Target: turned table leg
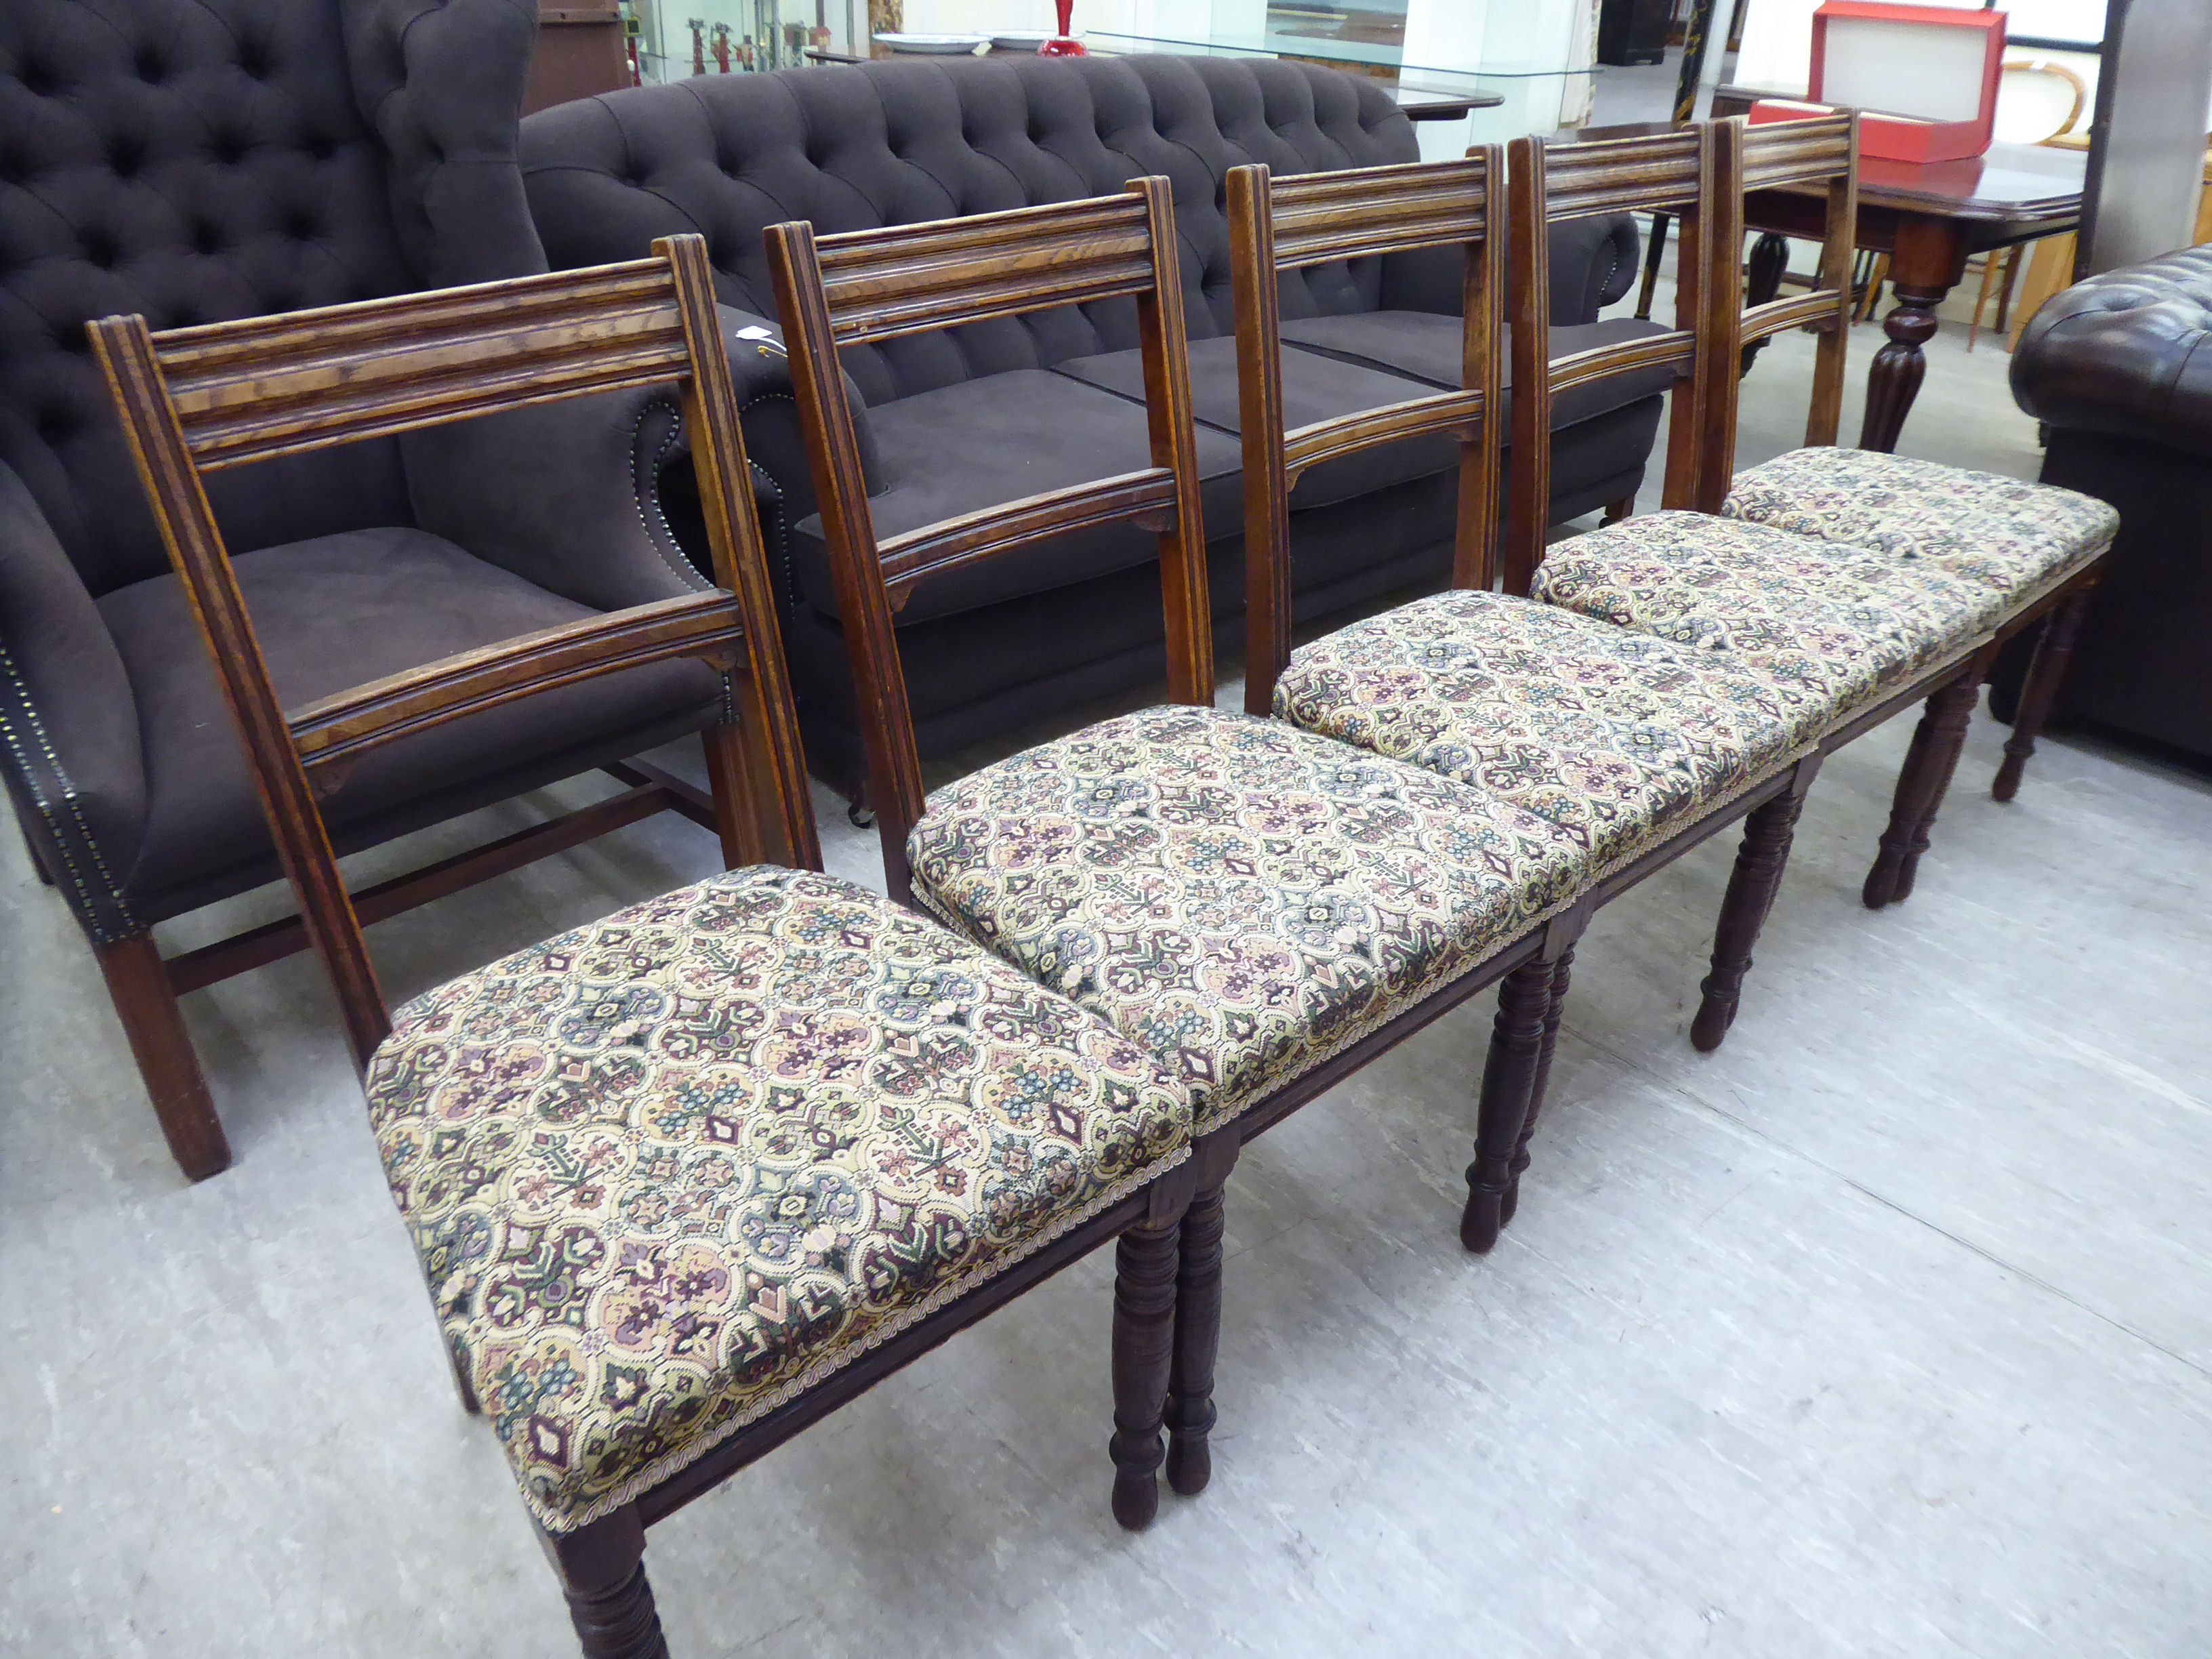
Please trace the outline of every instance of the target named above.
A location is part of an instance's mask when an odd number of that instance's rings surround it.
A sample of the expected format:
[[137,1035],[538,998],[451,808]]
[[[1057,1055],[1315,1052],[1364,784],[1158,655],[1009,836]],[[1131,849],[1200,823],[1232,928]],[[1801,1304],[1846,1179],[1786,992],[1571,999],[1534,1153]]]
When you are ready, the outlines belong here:
[[1939,219],[1908,216],[1897,223],[1889,276],[1897,303],[1882,324],[1887,340],[1870,365],[1860,448],[1892,453],[1926,373],[1923,348],[1938,330],[1935,308],[1962,277],[1970,250],[1960,226]]

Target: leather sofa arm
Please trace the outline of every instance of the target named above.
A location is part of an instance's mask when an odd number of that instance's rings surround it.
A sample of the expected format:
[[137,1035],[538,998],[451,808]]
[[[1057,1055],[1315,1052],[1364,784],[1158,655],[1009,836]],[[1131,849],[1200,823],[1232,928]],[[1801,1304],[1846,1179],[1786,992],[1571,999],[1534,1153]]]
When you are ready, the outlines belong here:
[[2099,275],[2052,296],[2028,323],[2010,366],[2010,383],[2022,410],[2052,428],[2093,432],[2198,455],[2212,455],[2212,246],[2187,249]]
[[132,921],[121,896],[144,832],[147,793],[136,703],[123,661],[90,594],[17,472],[0,464],[0,729],[9,791],[38,854],[93,938],[106,943],[142,931]]

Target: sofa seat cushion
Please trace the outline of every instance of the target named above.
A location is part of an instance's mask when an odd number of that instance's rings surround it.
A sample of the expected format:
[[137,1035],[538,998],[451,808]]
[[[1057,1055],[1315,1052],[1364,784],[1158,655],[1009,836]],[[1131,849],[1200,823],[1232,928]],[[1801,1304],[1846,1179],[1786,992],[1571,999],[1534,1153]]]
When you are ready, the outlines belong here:
[[[1376,311],[1310,318],[1284,323],[1281,334],[1286,347],[1371,367],[1423,381],[1430,389],[1456,389],[1463,384],[1463,325],[1460,316],[1416,311]],[[1554,398],[1552,423],[1554,431],[1668,392],[1674,382],[1674,370],[1665,367],[1632,370],[1570,388]],[[1554,357],[1666,333],[1656,323],[1627,318],[1552,328],[1552,350]],[[1509,352],[1508,337],[1500,337],[1501,356]]]
[[580,1527],[686,1466],[736,1431],[1124,1196],[1188,1155],[1189,1101],[1136,1044],[930,921],[878,896],[822,875],[765,866],[724,873],[597,921],[455,980],[404,1005],[367,1073],[369,1115],[392,1190],[420,1256],[442,1328],[538,1519],[555,1532]]
[[1012,757],[936,792],[908,843],[917,896],[956,929],[1109,1021],[1191,1090],[1197,1133],[1217,1127],[1493,954],[1578,893],[1588,857],[1547,820],[1481,790],[1269,720],[1207,708],[1170,707],[1122,716]]
[[1963,653],[1993,627],[2007,608],[2001,597],[1926,568],[1911,567],[1858,548],[1805,538],[1746,521],[1664,511],[1553,544],[1537,570],[1533,593],[1543,602],[1680,644],[1730,653],[1778,688],[1790,710],[1792,743],[1808,742],[1925,668]]
[[[1434,395],[1436,387],[1363,364],[1305,352],[1285,352],[1282,366],[1285,425],[1289,429]],[[1455,468],[1461,453],[1457,441],[1439,432],[1322,462],[1305,470],[1292,488],[1288,500],[1293,510],[1328,505]],[[1188,354],[1194,415],[1201,426],[1233,436],[1242,432],[1236,339],[1225,336],[1191,342]],[[1140,354],[1130,349],[1063,361],[1054,367],[1057,372],[1140,403],[1144,395]]]
[[[1050,371],[1026,369],[990,374],[874,406],[867,413],[885,488],[869,501],[872,520],[879,540],[989,507],[1150,466],[1146,414],[1141,405]],[[1159,558],[1158,538],[1132,522],[1073,530],[930,580],[915,588],[898,614],[902,624],[945,616],[1085,580]],[[1235,439],[1200,428],[1196,437],[1200,478],[1212,482],[1201,503],[1219,532],[1237,522],[1240,454]],[[825,615],[839,615],[829,553],[817,514],[795,526],[792,550],[793,575],[806,601]]]
[[1703,812],[1723,804],[1776,770],[1791,754],[1791,719],[1780,691],[1765,678],[1729,657],[1630,631],[1559,607],[1492,592],[1455,590],[1427,597],[1303,646],[1294,653],[1275,687],[1274,713],[1304,728],[1469,783],[1549,818],[1591,856],[1595,876],[1611,872]]
[[[599,614],[422,531],[398,527],[349,532],[242,554],[231,561],[275,687],[287,708],[453,654]],[[149,895],[267,856],[271,845],[243,748],[177,577],[170,574],[130,585],[97,601],[128,674],[137,711],[148,787],[147,829],[125,891]],[[545,757],[694,712],[703,725],[720,706],[720,678],[701,664],[677,660],[636,669],[459,720],[371,753],[325,805],[333,827]]]
[[2118,529],[2118,514],[2109,504],[2069,489],[1910,458],[1853,448],[1814,447],[1791,452],[1735,475],[1723,514],[1830,541],[1845,542],[1998,590],[2018,601],[2030,600],[2108,550]]

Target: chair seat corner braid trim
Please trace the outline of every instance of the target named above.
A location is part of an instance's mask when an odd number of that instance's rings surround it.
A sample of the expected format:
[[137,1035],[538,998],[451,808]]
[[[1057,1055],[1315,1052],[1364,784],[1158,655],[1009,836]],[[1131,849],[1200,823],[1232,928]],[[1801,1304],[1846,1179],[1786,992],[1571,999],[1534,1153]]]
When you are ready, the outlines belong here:
[[[1030,975],[1102,1015],[1192,1090],[1197,1187],[1182,1226],[1169,1417],[1170,1486],[1189,1494],[1206,1484],[1219,1310],[1222,1192],[1242,1144],[1474,992],[1508,975],[1520,983],[1479,1107],[1484,1182],[1502,1198],[1532,1080],[1555,963],[1577,933],[1585,849],[1543,817],[1471,786],[1273,721],[1215,709],[1185,347],[1174,270],[1176,242],[1165,179],[1143,179],[1120,198],[977,216],[932,227],[819,238],[804,223],[770,228],[770,258],[861,709],[870,710],[870,775],[890,884]],[[1110,283],[1137,304],[1153,464],[1175,486],[1160,537],[1171,704],[1114,719],[1027,750],[924,795],[891,617],[900,581],[873,534],[836,352],[840,343],[1095,295]],[[1027,501],[996,514],[1045,532]],[[1478,411],[1454,399],[1437,418],[1462,425]],[[976,558],[1004,550],[978,534]],[[1416,193],[1437,177],[1407,173]],[[1334,234],[1357,234],[1356,210]]]
[[[1189,1091],[1111,1025],[904,907],[823,875],[702,241],[678,236],[636,263],[160,335],[133,316],[95,324],[92,336],[162,532],[249,752],[275,839],[338,997],[392,1191],[419,1255],[465,1405],[488,1414],[559,1577],[584,1651],[598,1659],[648,1659],[666,1650],[642,1561],[646,1528],[970,1322],[1100,1244],[1118,1239],[1114,1321],[1115,1513],[1140,1526],[1155,1509],[1170,1368],[1177,1238],[1194,1182]],[[489,647],[288,715],[276,698],[201,482],[204,471],[258,448],[320,447],[554,398],[678,386],[713,552],[714,586],[690,598]],[[732,721],[709,731],[711,793],[729,870],[465,974],[388,1012],[322,819],[314,769],[471,708],[634,665],[643,654],[699,657],[725,673]]]

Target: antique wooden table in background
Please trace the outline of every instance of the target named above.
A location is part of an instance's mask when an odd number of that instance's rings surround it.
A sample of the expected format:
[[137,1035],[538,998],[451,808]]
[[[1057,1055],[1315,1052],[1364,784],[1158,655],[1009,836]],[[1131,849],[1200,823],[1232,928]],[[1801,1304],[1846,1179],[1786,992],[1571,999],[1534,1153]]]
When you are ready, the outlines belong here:
[[[2075,229],[2080,218],[2087,158],[2081,150],[1995,143],[1984,157],[1925,165],[1864,157],[1861,160],[1856,246],[1890,255],[1889,279],[1898,303],[1882,322],[1887,340],[1870,365],[1860,447],[1892,452],[1924,376],[1923,344],[1938,331],[1935,308],[1961,277],[1968,258]],[[1805,189],[1752,191],[1747,197],[1747,222],[1762,234],[1751,256],[1747,296],[1754,302],[1774,296],[1787,262],[1786,237],[1820,238],[1825,204]],[[1759,93],[1724,86],[1715,90],[1714,115],[1741,113]]]

